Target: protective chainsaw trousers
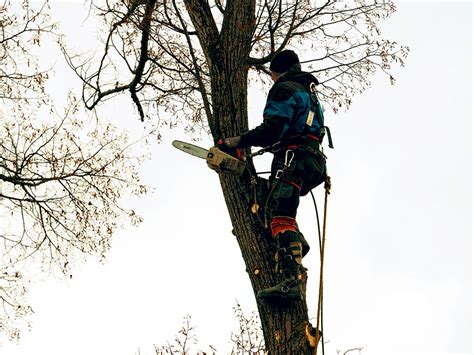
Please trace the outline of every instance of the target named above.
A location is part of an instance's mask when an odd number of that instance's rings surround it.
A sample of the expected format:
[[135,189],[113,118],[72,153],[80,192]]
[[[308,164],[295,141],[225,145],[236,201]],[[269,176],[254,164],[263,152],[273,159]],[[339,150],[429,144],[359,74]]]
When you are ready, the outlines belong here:
[[309,250],[309,246],[303,235],[299,230],[295,219],[300,200],[300,196],[305,194],[315,187],[322,183],[326,178],[326,169],[325,158],[322,154],[312,153],[302,150],[297,149],[284,151],[275,154],[272,164],[272,173],[270,177],[271,188],[267,203],[267,217],[271,224],[272,235],[275,239],[279,232],[292,231],[296,233],[298,241],[302,244],[302,255],[305,256]]
[[257,297],[261,299],[285,299],[294,300],[302,298],[302,273],[307,270],[302,266],[302,259],[309,250],[309,246],[302,234],[299,230],[295,219],[300,197],[324,181],[326,177],[326,168],[324,155],[317,153],[310,153],[306,151],[296,149],[283,151],[276,154],[272,163],[272,173],[270,177],[271,189],[267,203],[267,216],[271,222],[271,230],[277,249],[275,257],[276,270],[281,279],[279,283],[274,286],[259,291]]
[[270,195],[268,197],[267,206],[268,210],[267,215],[271,219],[275,216],[279,216],[296,217],[297,209],[299,204],[300,196],[306,195],[309,191],[323,182],[326,178],[326,166],[324,154],[316,153],[312,153],[302,150],[297,149],[295,150],[288,150],[276,153],[272,162],[270,181],[271,185]]

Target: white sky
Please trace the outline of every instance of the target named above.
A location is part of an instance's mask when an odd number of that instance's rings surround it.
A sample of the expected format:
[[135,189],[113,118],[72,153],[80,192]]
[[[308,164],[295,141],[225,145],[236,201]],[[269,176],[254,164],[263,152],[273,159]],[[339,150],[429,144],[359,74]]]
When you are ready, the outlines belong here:
[[[472,3],[424,2],[399,3],[399,11],[383,26],[384,36],[411,47],[406,67],[396,71],[397,84],[392,87],[379,75],[372,88],[356,99],[349,113],[327,117],[337,149],[327,152],[333,188],[329,203],[328,235],[325,271],[325,322],[326,354],[354,347],[364,346],[363,355],[418,354],[472,354],[472,348],[472,46]],[[20,344],[6,344],[0,351],[3,355],[109,355],[133,355],[139,347],[142,355],[153,353],[153,345],[172,341],[185,315],[190,314],[196,327],[201,350],[212,344],[223,354],[230,352],[230,333],[238,327],[232,309],[237,299],[249,314],[256,306],[237,244],[234,239],[216,175],[206,167],[204,162],[175,150],[169,143],[174,139],[187,139],[179,130],[164,133],[164,142],[153,149],[153,159],[143,166],[143,180],[157,187],[156,194],[130,202],[146,219],[138,228],[130,228],[117,234],[105,266],[91,261],[68,283],[51,279],[33,286],[30,295],[35,312],[32,331],[24,334]],[[310,278],[308,286],[310,314],[316,313],[317,241],[314,212],[310,198],[304,198],[299,210],[298,222],[314,249],[305,259]],[[67,31],[74,30],[76,41],[83,32],[80,1],[66,6],[59,1],[52,1]],[[107,107],[106,115],[139,127],[138,117],[131,114],[132,104],[126,99]],[[259,122],[265,93],[253,93],[251,105],[255,123]],[[58,93],[79,84],[72,75],[64,88],[66,74],[58,67],[61,80],[56,79]],[[269,161],[267,156],[256,163],[261,170],[267,170]]]

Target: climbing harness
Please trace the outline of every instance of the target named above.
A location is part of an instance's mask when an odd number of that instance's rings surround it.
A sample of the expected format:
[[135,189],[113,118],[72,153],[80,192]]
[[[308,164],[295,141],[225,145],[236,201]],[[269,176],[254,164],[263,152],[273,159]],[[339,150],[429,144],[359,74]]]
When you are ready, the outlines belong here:
[[319,138],[320,142],[322,142],[327,133],[328,139],[328,144],[329,148],[334,148],[331,133],[329,127],[324,125],[323,116],[323,109],[321,103],[317,94],[317,86],[315,82],[312,82],[309,86],[310,96],[311,100],[316,108],[316,112],[310,110],[307,117],[305,128],[303,133],[306,134],[308,133],[313,121],[314,115],[316,115],[320,127]]
[[297,177],[293,172],[291,165],[294,159],[295,155],[295,151],[289,148],[285,153],[285,157],[284,164],[283,168],[278,170],[275,175],[275,179],[278,179],[287,183],[293,186],[299,190],[301,190],[302,184],[303,183],[302,179]]

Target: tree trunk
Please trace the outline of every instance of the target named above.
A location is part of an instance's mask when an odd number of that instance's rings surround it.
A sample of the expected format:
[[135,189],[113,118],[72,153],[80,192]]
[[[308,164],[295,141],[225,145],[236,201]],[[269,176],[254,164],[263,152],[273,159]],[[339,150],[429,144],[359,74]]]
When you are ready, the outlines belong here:
[[[255,0],[227,1],[221,30],[219,31],[212,17],[212,13],[208,3],[196,0],[185,0],[186,7],[195,28],[209,67],[211,88],[212,115],[208,120],[214,139],[239,135],[248,130],[247,98],[248,76],[248,61],[255,25]],[[275,247],[272,242],[270,230],[263,225],[263,213],[256,215],[251,212],[254,195],[254,191],[251,181],[251,175],[247,172],[241,177],[220,174],[220,181],[235,235],[242,254],[255,296],[259,290],[275,285],[279,282],[274,269],[274,259]],[[257,301],[266,347],[269,354],[312,354],[313,350],[306,339],[305,330],[308,320],[306,297],[302,300],[278,304],[273,304]],[[267,182],[263,179],[257,179],[257,199],[262,213],[268,192]],[[252,161],[248,160],[248,171],[255,172]]]

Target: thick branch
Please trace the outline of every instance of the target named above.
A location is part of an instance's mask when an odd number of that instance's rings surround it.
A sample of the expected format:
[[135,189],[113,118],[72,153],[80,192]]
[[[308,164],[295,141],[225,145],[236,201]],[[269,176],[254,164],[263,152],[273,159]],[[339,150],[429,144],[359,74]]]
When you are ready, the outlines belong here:
[[197,60],[190,36],[187,30],[187,27],[183,18],[176,4],[176,0],[172,0],[174,8],[178,17],[184,32],[194,68],[194,75],[198,83],[199,89],[208,121],[209,122],[213,122],[214,120],[212,115],[211,106],[208,98],[208,94],[203,81],[202,76],[202,72]]
[[194,26],[204,53],[208,61],[208,65],[217,64],[221,62],[223,57],[221,45],[219,37],[219,32],[208,3],[207,1],[191,0],[184,0],[185,5],[188,13]]

